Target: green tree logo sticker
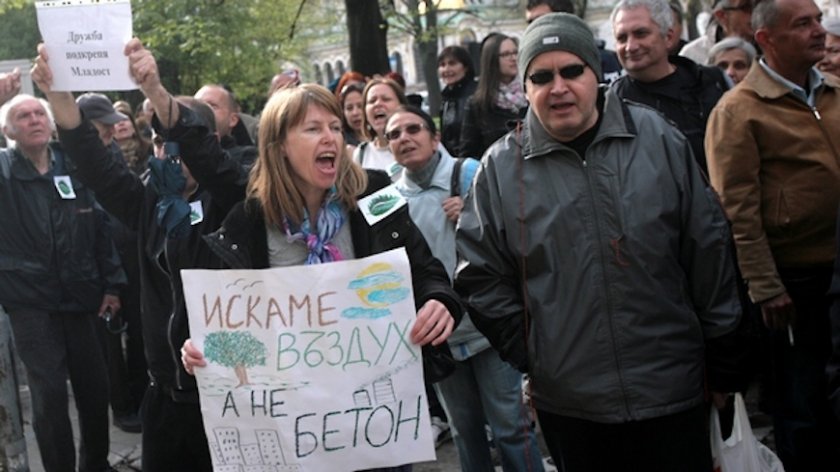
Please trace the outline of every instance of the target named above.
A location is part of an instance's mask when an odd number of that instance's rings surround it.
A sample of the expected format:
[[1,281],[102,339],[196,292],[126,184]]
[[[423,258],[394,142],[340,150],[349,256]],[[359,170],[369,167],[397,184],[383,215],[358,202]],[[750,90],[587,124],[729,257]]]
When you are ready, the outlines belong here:
[[232,367],[239,381],[237,388],[249,384],[246,367],[264,366],[266,362],[266,346],[249,332],[241,331],[216,331],[208,334],[205,339],[204,352],[206,359],[226,367]]
[[381,195],[376,197],[370,202],[368,207],[371,214],[375,216],[380,216],[393,208],[395,204],[399,202],[399,197],[393,195],[389,195]]

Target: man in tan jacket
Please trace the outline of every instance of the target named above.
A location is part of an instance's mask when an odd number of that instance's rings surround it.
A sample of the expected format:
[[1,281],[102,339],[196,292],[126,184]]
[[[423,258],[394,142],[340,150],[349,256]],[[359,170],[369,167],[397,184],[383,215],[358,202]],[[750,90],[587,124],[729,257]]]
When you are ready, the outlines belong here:
[[840,83],[822,77],[813,66],[824,56],[825,31],[820,24],[821,13],[812,0],[767,0],[755,6],[752,19],[756,40],[766,55],[753,65],[743,82],[723,97],[709,119],[705,142],[710,178],[732,223],[740,268],[748,282],[751,299],[759,306],[772,338],[770,399],[775,422],[776,446],[787,470],[840,470],[840,426],[828,409],[824,371],[830,348],[827,292],[835,256],[834,235],[840,191]]

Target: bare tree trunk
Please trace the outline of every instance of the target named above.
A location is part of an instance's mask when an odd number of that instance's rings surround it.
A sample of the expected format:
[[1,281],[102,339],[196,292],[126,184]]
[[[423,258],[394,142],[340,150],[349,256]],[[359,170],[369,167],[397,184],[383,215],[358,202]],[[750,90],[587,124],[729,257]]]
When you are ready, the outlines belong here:
[[246,367],[240,364],[235,366],[234,371],[240,383],[235,387],[237,388],[245,385],[249,385],[249,381],[248,379]]
[[688,37],[690,41],[704,34],[705,31],[698,31],[696,24],[696,19],[699,13],[703,11],[704,6],[701,0],[688,0],[685,8],[686,14],[686,21],[688,28]]
[[351,68],[367,76],[386,73],[390,71],[387,48],[387,24],[384,20],[381,13],[378,0],[345,0],[350,48],[350,58]]
[[[424,78],[426,83],[429,103],[429,111],[432,116],[437,116],[439,112],[441,97],[441,93],[440,84],[438,80],[437,67],[438,44],[437,15],[436,4],[432,1],[426,1],[426,9],[425,13],[426,23],[426,30],[419,35],[414,36],[417,38],[416,43],[421,63]],[[419,15],[415,17],[416,19],[418,28],[422,28]]]

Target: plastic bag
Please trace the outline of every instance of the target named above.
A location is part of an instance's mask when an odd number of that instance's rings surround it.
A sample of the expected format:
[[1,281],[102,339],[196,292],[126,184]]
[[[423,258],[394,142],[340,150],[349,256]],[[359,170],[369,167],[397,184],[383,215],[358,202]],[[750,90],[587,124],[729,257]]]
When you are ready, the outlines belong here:
[[718,409],[714,407],[711,408],[710,423],[711,445],[714,472],[784,472],[784,468],[780,459],[768,448],[757,440],[754,435],[750,424],[743,397],[740,393],[736,393],[734,405],[734,418],[731,436],[725,440],[721,437],[720,419]]

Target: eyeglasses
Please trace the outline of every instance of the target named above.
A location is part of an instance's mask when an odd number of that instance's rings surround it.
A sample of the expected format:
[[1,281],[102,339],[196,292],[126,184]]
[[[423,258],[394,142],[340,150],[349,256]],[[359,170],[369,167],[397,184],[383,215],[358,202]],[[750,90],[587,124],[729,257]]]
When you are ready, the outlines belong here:
[[741,11],[745,13],[751,13],[753,9],[753,5],[748,2],[743,4],[734,6],[727,6],[722,8],[722,10],[727,11]]
[[[556,72],[565,80],[570,80],[575,79],[584,73],[586,66],[585,64],[574,64],[563,67]],[[545,85],[554,80],[555,74],[553,70],[539,70],[527,76],[528,78],[534,85]]]
[[505,59],[514,58],[518,55],[518,51],[514,50],[516,51],[509,51],[501,53],[498,54],[499,57]]
[[388,141],[394,141],[400,138],[404,132],[411,136],[418,134],[421,130],[429,128],[424,124],[413,123],[408,125],[401,129],[397,128],[393,129],[384,133],[385,137]]

